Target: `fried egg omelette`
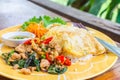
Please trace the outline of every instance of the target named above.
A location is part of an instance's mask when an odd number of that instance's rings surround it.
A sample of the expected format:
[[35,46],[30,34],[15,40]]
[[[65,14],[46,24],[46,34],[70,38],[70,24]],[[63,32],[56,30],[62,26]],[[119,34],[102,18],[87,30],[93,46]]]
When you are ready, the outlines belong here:
[[66,26],[62,25],[63,26],[59,26],[51,28],[45,35],[46,38],[52,36],[54,37],[52,41],[51,40],[50,44],[57,43],[62,49],[62,54],[68,56],[76,57],[79,58],[84,56],[88,54],[97,55],[102,54],[106,52],[105,48],[97,41],[91,33],[86,30],[85,29],[71,26],[71,27]]

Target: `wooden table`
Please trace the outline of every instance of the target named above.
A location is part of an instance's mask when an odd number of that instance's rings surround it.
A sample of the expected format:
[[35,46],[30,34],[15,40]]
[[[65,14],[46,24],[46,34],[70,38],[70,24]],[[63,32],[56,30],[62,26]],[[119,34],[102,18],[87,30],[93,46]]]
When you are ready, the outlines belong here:
[[[17,1],[19,0],[0,0],[0,30],[8,27],[23,23],[25,21],[34,16],[46,15],[55,16],[62,16],[63,19],[68,20],[66,21],[73,20],[69,17],[71,16],[66,16],[66,14],[62,15],[64,14],[61,15],[57,13],[59,12],[55,11],[54,11],[50,9],[46,9],[45,6],[42,6],[42,7],[35,4],[29,1],[21,0]],[[120,63],[120,58],[119,58],[116,64],[108,71],[94,78],[88,80],[116,80],[120,79],[120,67],[119,69]],[[10,79],[0,76],[0,80],[10,80]],[[83,22],[84,25],[86,23],[83,21],[80,21],[80,22]],[[120,47],[120,44],[118,43],[117,43],[119,47]],[[75,17],[72,19],[76,19]],[[79,19],[78,21],[77,19],[77,22],[79,22]],[[99,29],[98,27],[97,29]]]

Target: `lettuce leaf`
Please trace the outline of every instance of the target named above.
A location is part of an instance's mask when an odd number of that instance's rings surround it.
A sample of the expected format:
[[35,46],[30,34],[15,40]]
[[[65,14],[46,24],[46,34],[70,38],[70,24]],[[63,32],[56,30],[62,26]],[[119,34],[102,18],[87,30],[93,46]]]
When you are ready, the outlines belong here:
[[44,26],[45,27],[46,27],[51,24],[56,23],[62,24],[65,25],[66,23],[63,19],[59,17],[55,17],[51,18],[50,16],[44,15],[45,16],[41,16],[37,18],[36,16],[35,16],[27,21],[23,23],[22,27],[21,25],[21,30],[23,31],[27,30],[26,29],[30,23],[34,22],[39,24],[41,20],[42,22],[43,20]]
[[33,22],[38,23],[43,19],[41,17],[37,18],[36,17],[35,15],[34,17],[23,23],[22,27],[21,25],[21,30],[24,31],[25,31],[29,24]]
[[44,23],[45,27],[46,27],[51,24],[56,23],[63,24],[63,25],[67,23],[63,20],[63,19],[59,17],[55,17],[51,18],[50,16],[43,16],[42,19]]

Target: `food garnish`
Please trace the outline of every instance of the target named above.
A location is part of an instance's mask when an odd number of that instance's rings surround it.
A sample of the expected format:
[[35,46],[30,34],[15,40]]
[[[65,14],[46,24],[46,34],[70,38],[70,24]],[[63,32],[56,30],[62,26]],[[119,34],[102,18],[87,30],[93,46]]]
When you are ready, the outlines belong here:
[[[21,30],[24,31],[28,31],[33,33],[37,35],[36,36],[40,38],[41,37],[49,30],[47,29],[50,24],[55,24],[56,23],[61,25],[65,25],[67,23],[59,17],[55,17],[51,18],[50,16],[40,16],[39,18],[35,17],[34,17],[30,19],[28,20],[30,21],[26,21],[21,27]],[[50,28],[50,27],[49,26],[49,28]]]

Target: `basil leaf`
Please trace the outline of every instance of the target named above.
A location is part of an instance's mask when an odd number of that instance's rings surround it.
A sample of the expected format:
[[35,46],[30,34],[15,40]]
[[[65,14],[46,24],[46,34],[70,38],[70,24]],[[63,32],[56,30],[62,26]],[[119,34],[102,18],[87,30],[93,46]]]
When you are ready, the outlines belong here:
[[56,68],[55,70],[58,74],[62,74],[67,71],[67,67],[65,67],[61,69],[60,68]]
[[3,59],[7,62],[6,63],[10,65],[9,59],[12,55],[13,53],[14,55],[14,50],[10,51],[12,52],[7,53],[3,53],[2,55]]
[[53,74],[62,74],[67,71],[67,67],[65,65],[65,67],[61,69],[57,67],[54,66],[56,65],[51,65],[48,69],[48,73]]
[[55,65],[51,65],[48,69],[48,71],[47,72],[51,74],[57,74],[56,70],[54,69],[56,69]]
[[18,61],[19,68],[23,68],[25,63],[25,60],[22,59]]
[[39,71],[40,71],[40,62],[37,58],[36,60],[35,58],[34,63],[36,66],[36,70]]

